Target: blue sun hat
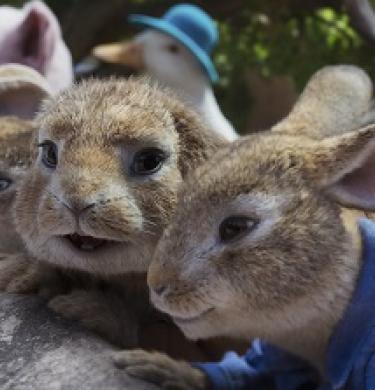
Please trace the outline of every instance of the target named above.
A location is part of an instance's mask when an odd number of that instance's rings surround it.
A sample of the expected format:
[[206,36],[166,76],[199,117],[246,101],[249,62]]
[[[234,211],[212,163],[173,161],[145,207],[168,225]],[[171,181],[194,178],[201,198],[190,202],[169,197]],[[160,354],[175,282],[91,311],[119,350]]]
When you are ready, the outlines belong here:
[[179,4],[171,8],[164,14],[162,18],[156,18],[143,15],[133,14],[128,17],[129,23],[152,28],[168,34],[176,39],[192,52],[202,66],[212,82],[218,81],[218,75],[214,65],[210,57],[213,49],[218,41],[218,31],[214,20],[205,12],[199,7],[189,4]]

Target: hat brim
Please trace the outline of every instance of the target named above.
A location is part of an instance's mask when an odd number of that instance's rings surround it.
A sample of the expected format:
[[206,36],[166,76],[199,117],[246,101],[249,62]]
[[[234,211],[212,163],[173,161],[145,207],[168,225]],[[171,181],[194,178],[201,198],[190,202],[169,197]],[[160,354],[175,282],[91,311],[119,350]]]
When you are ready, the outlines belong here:
[[139,15],[135,14],[128,17],[128,21],[129,23],[146,27],[150,27],[167,34],[175,38],[187,48],[197,59],[202,66],[212,83],[218,81],[218,75],[214,65],[211,59],[204,50],[203,50],[186,34],[171,24],[163,20],[156,18],[151,17],[144,15]]

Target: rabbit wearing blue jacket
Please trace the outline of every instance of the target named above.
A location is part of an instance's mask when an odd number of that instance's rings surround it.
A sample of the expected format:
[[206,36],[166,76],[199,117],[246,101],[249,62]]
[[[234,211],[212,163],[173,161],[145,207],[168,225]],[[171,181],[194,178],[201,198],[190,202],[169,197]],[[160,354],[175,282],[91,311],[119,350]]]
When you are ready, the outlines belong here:
[[[359,100],[345,94],[341,84],[348,80],[361,79],[359,71],[349,67],[325,68],[313,84],[309,86],[291,114],[270,132],[250,135],[222,148],[190,176],[182,188],[176,213],[160,241],[148,274],[151,298],[157,308],[167,313],[190,339],[204,339],[222,335],[256,340],[245,356],[228,353],[220,363],[189,364],[175,361],[164,355],[139,351],[121,352],[116,358],[117,364],[131,374],[152,382],[164,389],[270,389],[286,390],[309,389],[375,389],[375,224],[368,219],[359,220],[358,216],[375,209],[375,126],[371,125],[350,131],[344,128],[345,115],[353,112]],[[336,88],[338,105],[327,107],[327,97]],[[333,74],[342,78],[331,84],[324,78]]]

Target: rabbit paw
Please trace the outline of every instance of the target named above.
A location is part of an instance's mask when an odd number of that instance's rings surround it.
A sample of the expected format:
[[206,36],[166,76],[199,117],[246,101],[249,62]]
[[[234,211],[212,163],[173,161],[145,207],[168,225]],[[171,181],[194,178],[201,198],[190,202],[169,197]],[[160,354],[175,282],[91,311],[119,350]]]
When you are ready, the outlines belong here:
[[[94,290],[85,290],[73,290],[70,294],[60,295],[55,297],[49,301],[48,306],[53,310],[62,316],[69,319],[78,320],[84,327],[97,333],[108,341],[125,348],[135,347],[138,341],[138,323],[130,314],[124,317],[124,310],[122,307],[117,309],[116,304],[116,300],[111,297],[104,294],[100,291]],[[122,301],[121,306],[125,305]]]
[[43,274],[43,266],[22,254],[0,254],[0,290],[12,293],[24,293],[37,292],[39,289],[41,280],[45,278]]
[[40,297],[48,298],[61,292],[63,288],[55,269],[43,263],[38,262],[25,254],[21,253],[17,254],[10,254],[0,253],[0,291],[4,291],[10,293],[37,293]]
[[123,351],[114,354],[114,362],[117,367],[125,370],[129,375],[153,384],[158,386],[162,389],[175,390],[203,390],[209,388],[207,377],[198,369],[194,368],[185,362],[174,360],[166,355],[158,352],[149,352],[142,350],[135,350],[131,351]]
[[63,295],[58,295],[49,301],[48,306],[56,312],[66,318],[78,320],[85,322],[93,321],[94,322],[98,321],[101,317],[102,310],[101,301],[97,299],[97,294],[98,293],[84,290],[75,290],[70,293]]

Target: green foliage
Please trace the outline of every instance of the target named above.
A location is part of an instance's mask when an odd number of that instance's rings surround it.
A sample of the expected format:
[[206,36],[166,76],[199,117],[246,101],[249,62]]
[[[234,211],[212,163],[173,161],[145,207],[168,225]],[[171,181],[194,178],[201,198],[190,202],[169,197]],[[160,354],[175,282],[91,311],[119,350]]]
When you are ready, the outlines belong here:
[[221,37],[220,44],[215,56],[215,61],[222,77],[218,89],[224,106],[239,129],[244,127],[246,118],[243,114],[244,107],[249,102],[237,96],[243,96],[246,91],[243,78],[249,68],[256,69],[265,77],[270,77],[276,75],[290,75],[295,81],[298,88],[302,89],[311,74],[324,65],[342,63],[352,63],[361,66],[375,76],[375,62],[373,56],[369,56],[369,47],[358,35],[350,25],[348,16],[342,11],[338,11],[331,8],[324,8],[318,9],[311,13],[299,14],[288,11],[273,13],[274,9],[270,8],[268,13],[260,12],[249,6],[234,23],[223,21],[219,22]]

